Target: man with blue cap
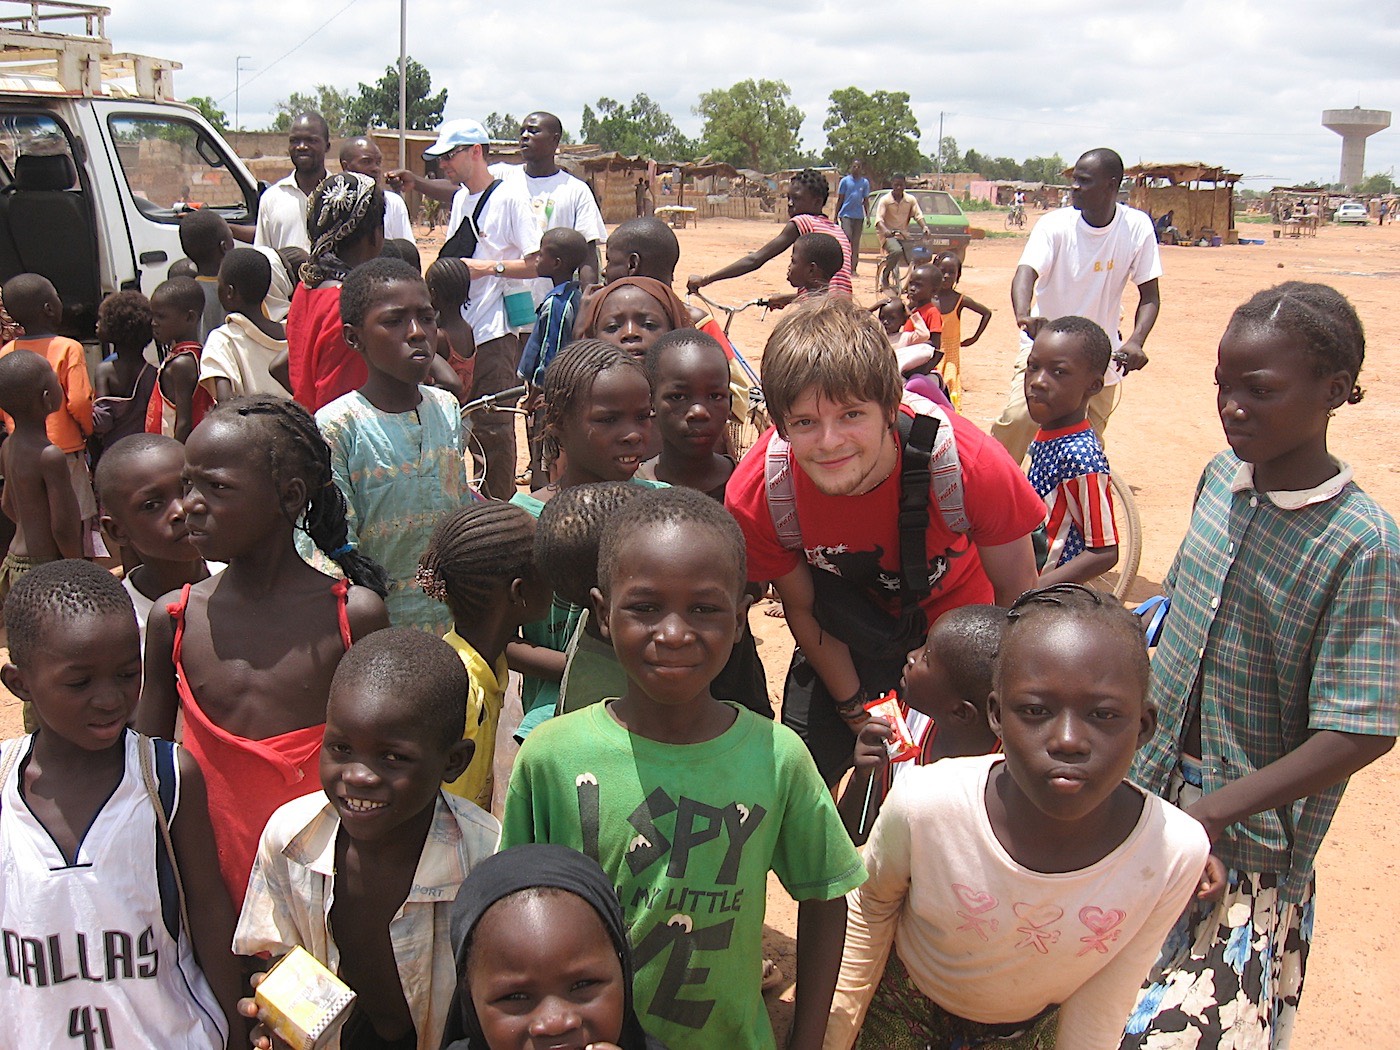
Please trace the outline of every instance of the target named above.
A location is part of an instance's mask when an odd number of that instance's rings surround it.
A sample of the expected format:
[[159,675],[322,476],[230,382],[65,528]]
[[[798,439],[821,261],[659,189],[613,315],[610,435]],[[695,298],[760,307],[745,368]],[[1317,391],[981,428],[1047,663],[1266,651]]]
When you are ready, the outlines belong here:
[[[411,188],[452,206],[442,256],[458,256],[466,260],[471,278],[470,299],[462,308],[464,319],[471,325],[477,348],[471,398],[492,394],[515,385],[520,348],[518,337],[510,331],[504,301],[508,281],[536,278],[535,261],[541,234],[529,201],[519,185],[494,178],[488,168],[490,140],[484,127],[473,119],[446,121],[438,130],[438,140],[424,152],[425,159],[435,159],[445,178],[429,179],[402,168],[389,173],[388,180],[393,188]],[[516,459],[514,415],[509,413],[482,413],[472,424],[487,461],[484,492],[492,498],[507,500],[513,496]]]

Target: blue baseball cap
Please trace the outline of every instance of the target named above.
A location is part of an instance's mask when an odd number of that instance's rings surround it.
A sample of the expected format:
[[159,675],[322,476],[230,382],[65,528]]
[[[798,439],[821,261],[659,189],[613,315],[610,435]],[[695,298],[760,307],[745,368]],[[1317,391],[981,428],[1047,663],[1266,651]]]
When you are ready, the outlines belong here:
[[459,147],[474,145],[489,145],[490,138],[482,124],[470,118],[445,122],[438,130],[438,139],[433,145],[425,150],[423,156],[426,158],[442,156]]

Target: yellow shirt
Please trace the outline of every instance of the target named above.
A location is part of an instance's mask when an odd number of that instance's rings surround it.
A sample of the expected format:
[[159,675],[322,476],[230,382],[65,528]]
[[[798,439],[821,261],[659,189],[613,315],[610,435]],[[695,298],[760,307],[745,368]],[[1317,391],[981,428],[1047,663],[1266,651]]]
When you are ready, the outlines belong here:
[[468,683],[465,739],[474,741],[475,749],[468,768],[458,779],[444,786],[448,792],[471,801],[489,814],[492,803],[494,754],[498,726],[508,679],[508,666],[504,653],[499,657],[494,671],[472,646],[453,630],[444,635],[444,639],[459,655],[467,671]]

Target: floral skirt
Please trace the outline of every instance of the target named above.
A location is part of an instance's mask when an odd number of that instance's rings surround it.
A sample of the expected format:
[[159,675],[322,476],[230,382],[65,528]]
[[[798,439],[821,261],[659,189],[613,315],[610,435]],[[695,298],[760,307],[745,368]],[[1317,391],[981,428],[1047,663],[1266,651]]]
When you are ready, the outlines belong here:
[[891,950],[884,974],[874,994],[855,1044],[855,1050],[1008,1050],[1054,1050],[1058,1024],[1058,1007],[1052,1007],[1035,1018],[1016,1024],[984,1024],[952,1015],[917,989],[895,952]]
[[[1123,1050],[1287,1050],[1292,1037],[1313,928],[1315,882],[1310,881],[1302,903],[1279,900],[1280,875],[1229,870],[1227,887],[1219,903],[1193,901],[1171,932],[1127,1022]],[[1181,795],[1187,805],[1191,800],[1189,785]],[[1169,799],[1181,785],[1175,781],[1168,792]]]

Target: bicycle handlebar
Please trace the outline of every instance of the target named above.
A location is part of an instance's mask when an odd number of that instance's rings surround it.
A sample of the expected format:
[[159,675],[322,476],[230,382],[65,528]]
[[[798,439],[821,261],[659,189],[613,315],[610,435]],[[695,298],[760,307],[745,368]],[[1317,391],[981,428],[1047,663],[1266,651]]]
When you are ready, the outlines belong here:
[[527,388],[523,385],[503,390],[496,393],[482,396],[461,406],[461,415],[466,416],[479,411],[497,411],[513,407],[517,402],[527,394]]
[[733,306],[711,300],[702,292],[697,290],[693,294],[708,306],[722,311],[731,316],[735,315],[755,306],[767,309],[769,305],[768,298],[762,297]]

